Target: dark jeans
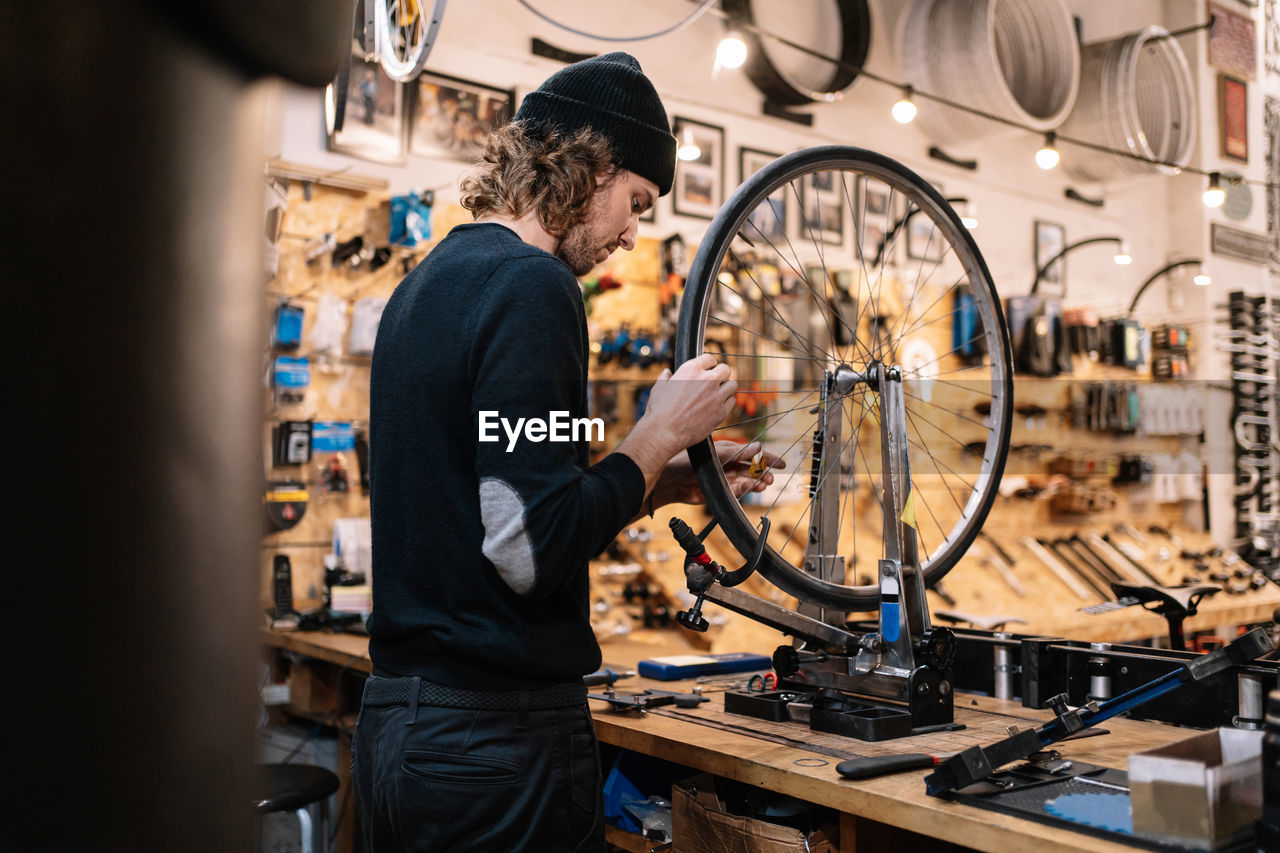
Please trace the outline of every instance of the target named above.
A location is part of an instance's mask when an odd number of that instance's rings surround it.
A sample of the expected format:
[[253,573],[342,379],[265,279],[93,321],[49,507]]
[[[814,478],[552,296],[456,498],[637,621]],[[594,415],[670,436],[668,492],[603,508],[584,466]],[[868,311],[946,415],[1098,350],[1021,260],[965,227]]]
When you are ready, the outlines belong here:
[[526,711],[522,723],[520,712],[464,710],[421,705],[411,720],[409,706],[362,707],[353,739],[351,777],[360,813],[365,847],[371,853],[390,851],[474,851],[546,853],[602,853],[605,848],[599,756],[592,721],[586,706]]

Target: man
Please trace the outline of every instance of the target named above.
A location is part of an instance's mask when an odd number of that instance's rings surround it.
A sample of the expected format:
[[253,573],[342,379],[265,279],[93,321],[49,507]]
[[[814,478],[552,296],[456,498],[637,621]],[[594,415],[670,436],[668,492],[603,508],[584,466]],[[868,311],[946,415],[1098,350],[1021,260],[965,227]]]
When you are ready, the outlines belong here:
[[[455,228],[399,286],[382,315],[372,362],[370,434],[374,607],[368,626],[374,675],[367,684],[353,745],[353,778],[370,850],[603,851],[600,767],[581,676],[600,667],[601,654],[589,622],[587,565],[630,520],[667,502],[700,499],[683,448],[704,439],[732,409],[736,387],[726,366],[705,355],[659,377],[642,418],[614,453],[589,466],[586,441],[558,441],[549,421],[585,417],[588,352],[585,318],[577,280],[618,248],[633,249],[638,219],[673,183],[676,144],[657,93],[632,56],[616,52],[565,67],[525,98],[512,124],[491,133],[482,161],[462,183],[462,202],[476,221]],[[757,444],[721,448],[726,471],[737,492],[766,487],[773,477],[752,480],[746,470]]]

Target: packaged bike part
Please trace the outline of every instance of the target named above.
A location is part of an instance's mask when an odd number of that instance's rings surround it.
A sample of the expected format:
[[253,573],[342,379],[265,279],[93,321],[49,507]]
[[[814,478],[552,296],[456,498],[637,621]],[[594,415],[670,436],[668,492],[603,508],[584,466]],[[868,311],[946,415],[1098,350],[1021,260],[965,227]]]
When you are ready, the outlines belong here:
[[274,443],[273,464],[277,466],[303,464],[310,461],[312,452],[312,421],[284,421],[274,428]]
[[287,208],[287,189],[280,181],[268,176],[265,181],[264,204],[264,243],[263,268],[266,275],[274,277],[278,271],[279,253],[279,240],[282,234],[285,215]]
[[351,422],[316,421],[311,425],[312,447],[313,452],[317,454],[330,453],[343,453],[350,452],[355,449],[355,432]]
[[347,329],[346,301],[331,293],[324,293],[318,298],[315,321],[307,340],[315,353],[333,356],[343,355],[342,341]]
[[332,251],[337,243],[333,233],[326,233],[308,240],[304,247],[304,255],[305,261],[309,266],[324,255]]
[[310,365],[307,357],[297,357],[279,356],[274,360],[272,374],[272,384],[278,403],[291,405],[301,403],[310,384]]
[[305,484],[295,480],[269,482],[263,500],[270,528],[279,531],[291,529],[301,521],[306,511],[308,496]]
[[337,453],[329,456],[318,472],[320,485],[321,494],[344,493],[349,492],[349,479],[344,454]]
[[357,301],[353,310],[350,333],[349,350],[352,355],[368,356],[372,354],[381,317],[387,303],[387,299],[369,297]]
[[389,238],[392,245],[412,246],[431,238],[431,208],[434,194],[427,192],[420,195],[410,194],[392,197],[390,204],[390,227]]
[[292,350],[297,348],[301,342],[305,312],[302,306],[286,301],[282,301],[277,305],[275,313],[275,321],[272,328],[272,346],[277,349]]

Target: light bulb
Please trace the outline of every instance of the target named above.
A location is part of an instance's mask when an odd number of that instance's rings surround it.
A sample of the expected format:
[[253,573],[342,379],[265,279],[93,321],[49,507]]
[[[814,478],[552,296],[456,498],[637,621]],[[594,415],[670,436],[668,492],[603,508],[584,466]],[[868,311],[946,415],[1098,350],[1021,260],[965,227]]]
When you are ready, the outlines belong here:
[[1198,286],[1207,286],[1212,283],[1212,277],[1202,271],[1193,277],[1194,284]]
[[1225,192],[1221,186],[1219,172],[1211,172],[1209,176],[1209,184],[1202,196],[1203,202],[1208,208],[1217,208],[1222,206],[1225,201]]
[[1035,157],[1036,162],[1039,167],[1044,170],[1050,170],[1056,167],[1060,161],[1060,156],[1055,144],[1055,134],[1051,132],[1045,136],[1044,145],[1036,152]]
[[740,36],[735,32],[729,32],[721,41],[717,49],[716,60],[716,66],[730,68],[740,68],[745,62],[747,54],[747,46]]
[[901,124],[909,124],[916,116],[917,112],[917,108],[912,99],[913,90],[910,86],[903,89],[902,97],[892,106],[891,112],[894,119]]
[[1120,265],[1127,265],[1131,264],[1132,260],[1127,243],[1122,241],[1113,258],[1115,264]]
[[679,160],[690,161],[697,160],[701,154],[700,148],[694,139],[692,131],[690,127],[686,126],[680,136],[677,151],[677,157]]

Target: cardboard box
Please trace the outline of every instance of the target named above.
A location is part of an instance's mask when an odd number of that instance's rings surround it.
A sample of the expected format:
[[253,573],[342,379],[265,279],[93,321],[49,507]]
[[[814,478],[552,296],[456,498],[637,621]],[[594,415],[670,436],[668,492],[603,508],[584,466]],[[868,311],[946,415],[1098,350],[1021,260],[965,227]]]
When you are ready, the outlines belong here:
[[703,774],[684,781],[673,787],[672,846],[673,853],[792,853],[838,853],[838,827],[823,827],[806,835],[797,829],[752,818],[729,814],[716,792],[714,776]]
[[1134,833],[1140,836],[1165,843],[1198,848],[1216,848],[1248,836],[1261,815],[1261,732],[1222,728],[1130,756],[1128,767]]

